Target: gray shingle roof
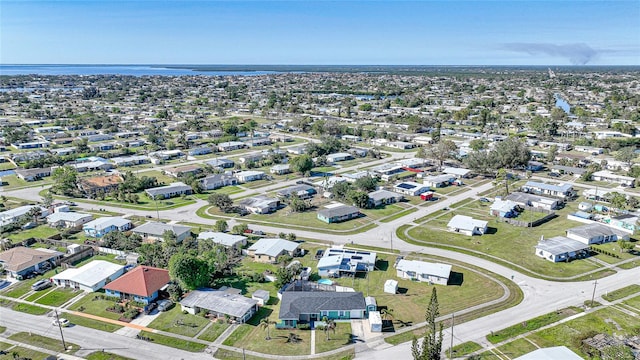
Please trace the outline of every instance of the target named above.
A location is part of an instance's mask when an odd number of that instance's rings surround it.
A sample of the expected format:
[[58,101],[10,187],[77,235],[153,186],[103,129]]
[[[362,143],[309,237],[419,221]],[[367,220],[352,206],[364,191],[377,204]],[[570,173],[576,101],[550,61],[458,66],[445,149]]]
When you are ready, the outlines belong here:
[[361,292],[336,292],[314,291],[285,291],[282,295],[279,317],[279,319],[299,319],[300,314],[318,313],[321,311],[337,311],[366,310],[365,300]]

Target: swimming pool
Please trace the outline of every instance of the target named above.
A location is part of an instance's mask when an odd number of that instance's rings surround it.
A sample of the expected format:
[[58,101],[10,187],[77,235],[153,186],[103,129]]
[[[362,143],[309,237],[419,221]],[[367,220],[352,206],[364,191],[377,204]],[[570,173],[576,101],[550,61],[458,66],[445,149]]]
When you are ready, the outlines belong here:
[[331,285],[333,284],[332,280],[326,279],[321,279],[317,281],[319,283],[317,284],[327,285]]

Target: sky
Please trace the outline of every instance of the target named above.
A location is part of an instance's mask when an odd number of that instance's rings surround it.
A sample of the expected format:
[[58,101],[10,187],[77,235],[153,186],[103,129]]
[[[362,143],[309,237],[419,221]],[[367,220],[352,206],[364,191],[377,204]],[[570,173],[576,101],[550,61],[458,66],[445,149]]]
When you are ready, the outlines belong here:
[[206,1],[119,1],[97,0],[58,1],[0,0],[0,64],[262,64],[429,65],[640,65],[640,0],[576,1],[496,1],[428,1],[306,1]]

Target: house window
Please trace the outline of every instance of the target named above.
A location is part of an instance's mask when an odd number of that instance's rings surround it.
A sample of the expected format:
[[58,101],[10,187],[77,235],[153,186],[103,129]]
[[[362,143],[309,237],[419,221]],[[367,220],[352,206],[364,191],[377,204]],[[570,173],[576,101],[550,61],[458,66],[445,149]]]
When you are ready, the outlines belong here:
[[339,311],[339,317],[344,317],[345,315],[345,311]]

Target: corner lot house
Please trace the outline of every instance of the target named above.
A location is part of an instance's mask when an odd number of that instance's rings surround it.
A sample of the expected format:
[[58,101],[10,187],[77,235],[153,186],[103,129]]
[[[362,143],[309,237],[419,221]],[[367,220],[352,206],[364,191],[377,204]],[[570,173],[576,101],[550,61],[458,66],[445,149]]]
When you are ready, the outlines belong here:
[[170,279],[168,270],[145,266],[139,266],[137,267],[104,286],[106,296],[131,300],[143,303],[148,304],[157,298],[159,290],[168,284]]
[[353,206],[349,206],[341,204],[337,205],[326,208],[317,212],[317,218],[322,221],[328,223],[335,223],[350,220],[361,216],[359,209]]
[[191,229],[190,227],[171,224],[167,224],[158,222],[149,222],[144,224],[133,229],[132,232],[140,235],[143,239],[147,239],[161,241],[163,240],[164,233],[167,231],[173,232],[176,236],[176,240],[178,243],[182,242],[185,238],[191,234]]
[[276,324],[276,328],[294,328],[300,323],[306,323],[322,320],[325,316],[329,319],[336,320],[363,319],[366,314],[366,306],[364,297],[361,292],[343,292],[321,291],[285,291],[282,295],[279,314],[280,323]]
[[208,190],[212,190],[220,188],[225,186],[238,185],[238,180],[234,176],[227,174],[213,174],[203,178],[199,180],[199,182],[203,189]]
[[298,252],[299,243],[277,238],[263,238],[247,249],[248,255],[253,257],[256,262],[264,262],[275,263],[280,255],[287,255],[294,257]]
[[209,240],[216,244],[222,245],[228,247],[245,246],[247,243],[247,237],[239,235],[236,235],[218,232],[204,231],[206,232],[201,232],[198,236],[198,240]]
[[0,226],[4,226],[11,223],[18,221],[24,217],[28,217],[33,220],[29,214],[32,209],[36,209],[39,213],[38,218],[42,219],[50,213],[47,209],[37,205],[25,205],[9,210],[0,213]]
[[463,215],[455,215],[449,222],[447,225],[449,231],[461,233],[469,236],[476,235],[483,235],[487,230],[487,221],[480,220],[474,219],[471,217]]
[[581,242],[588,245],[595,244],[599,244],[616,241],[621,239],[628,240],[629,238],[629,234],[623,231],[614,229],[614,228],[598,223],[593,223],[573,228],[567,230],[567,237]]
[[174,182],[169,185],[165,186],[148,189],[144,190],[150,198],[155,199],[167,199],[173,197],[179,196],[184,194],[187,195],[191,194],[193,191],[191,187],[187,185],[182,182]]
[[238,204],[239,205],[249,212],[256,214],[267,214],[276,211],[280,205],[280,200],[276,198],[271,198],[264,195],[260,195],[258,196],[252,197],[239,201]]
[[58,260],[62,258],[64,254],[60,252],[47,249],[37,248],[34,249],[18,246],[0,253],[0,263],[10,276],[19,279],[32,272],[37,271],[46,271],[56,266]]
[[346,249],[339,247],[326,249],[322,258],[320,258],[317,266],[319,275],[322,276],[341,275],[346,273],[349,274],[354,274],[357,272],[364,272],[373,271],[375,266],[377,255],[375,252],[361,251]]
[[112,231],[125,231],[129,230],[132,226],[131,221],[120,217],[103,217],[90,221],[83,225],[83,230],[85,235],[98,238],[103,236]]
[[399,278],[415,280],[422,282],[427,282],[431,284],[447,285],[451,270],[451,265],[436,263],[431,263],[420,261],[401,259],[396,266],[396,273]]
[[568,261],[588,253],[589,245],[579,241],[562,236],[558,236],[552,238],[540,241],[535,248],[535,254],[549,261],[554,262]]
[[216,290],[207,288],[196,290],[189,292],[185,298],[180,301],[182,311],[186,311],[195,315],[201,311],[205,311],[218,317],[222,317],[229,316],[230,319],[240,323],[244,323],[250,319],[257,310],[257,300],[248,298],[240,294],[238,289],[224,289]]
[[94,260],[79,268],[70,268],[58,274],[54,275],[51,279],[56,286],[63,287],[70,287],[77,290],[81,290],[87,292],[94,292],[99,290],[105,285],[123,275],[125,266],[101,260]]
[[380,189],[382,190],[377,190],[369,193],[368,195],[371,203],[374,207],[377,207],[398,202],[402,201],[404,198],[404,196],[400,194],[386,190]]

